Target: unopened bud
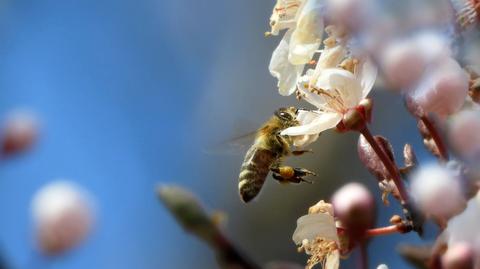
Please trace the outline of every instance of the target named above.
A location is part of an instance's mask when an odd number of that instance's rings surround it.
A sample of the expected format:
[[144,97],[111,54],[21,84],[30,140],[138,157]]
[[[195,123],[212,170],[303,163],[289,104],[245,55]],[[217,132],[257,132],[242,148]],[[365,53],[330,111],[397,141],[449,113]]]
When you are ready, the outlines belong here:
[[461,182],[461,178],[452,170],[437,164],[431,164],[422,167],[412,175],[411,186],[411,194],[417,204],[418,208],[427,215],[433,216],[440,218],[448,219],[457,214],[463,211],[466,206],[466,199],[463,192],[463,188]]
[[375,204],[373,196],[366,187],[358,183],[349,183],[341,188],[336,192],[334,194],[332,198],[332,202],[334,209],[335,215],[346,229],[352,238],[357,238],[362,235],[363,235],[365,230],[371,228],[374,223],[375,217]]
[[398,224],[402,222],[402,218],[398,215],[395,215],[391,217],[390,222],[392,224]]
[[458,243],[448,247],[447,252],[443,256],[441,260],[442,264],[442,268],[449,269],[470,269],[474,268],[475,254],[473,248],[469,244],[465,243]]
[[185,230],[197,236],[210,244],[214,243],[217,232],[217,228],[209,215],[194,195],[188,191],[180,187],[174,186],[159,186],[157,190],[158,197],[164,205],[176,219]]
[[92,202],[89,195],[82,189],[75,184],[67,181],[60,181],[51,183],[39,190],[34,197],[32,203],[32,211],[40,250],[47,255],[59,255],[71,249],[81,243],[87,237],[91,230],[94,218]]
[[469,78],[467,74],[453,58],[446,58],[441,61],[430,69],[423,77],[416,87],[414,91],[410,93],[413,99],[428,113],[435,113],[440,117],[446,117],[458,111],[464,103],[469,89]]
[[2,153],[8,155],[21,152],[26,150],[30,148],[34,143],[37,138],[38,134],[38,123],[34,115],[26,111],[16,111],[8,115],[3,125],[2,142]]
[[449,125],[449,131],[448,135],[450,143],[456,152],[463,158],[470,161],[476,161],[480,159],[480,112],[472,110],[468,111],[463,111],[455,115],[452,119]]

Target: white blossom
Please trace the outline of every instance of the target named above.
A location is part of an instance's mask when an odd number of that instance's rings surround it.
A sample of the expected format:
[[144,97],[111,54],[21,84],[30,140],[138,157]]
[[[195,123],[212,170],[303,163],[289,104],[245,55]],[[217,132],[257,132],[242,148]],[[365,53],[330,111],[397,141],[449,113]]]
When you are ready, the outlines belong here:
[[331,204],[325,203],[323,200],[318,203],[309,209],[309,214],[300,217],[297,221],[297,227],[292,237],[293,241],[303,249],[305,253],[311,256],[307,263],[307,269],[313,268],[317,264],[321,264],[324,269],[339,269],[339,263],[340,254],[339,243],[339,238],[337,234],[337,229],[333,213],[333,208]]
[[295,92],[297,80],[300,76],[305,64],[309,62],[321,44],[324,28],[322,10],[324,5],[322,0],[310,0],[298,1],[278,0],[271,17],[270,24],[272,28],[270,34],[274,35],[278,35],[281,30],[288,29],[275,51],[273,52],[269,67],[270,72],[278,81],[278,87],[281,95],[290,95]]
[[308,111],[299,111],[298,119],[300,126],[291,127],[281,132],[282,135],[296,136],[307,135],[316,135],[328,129],[334,128],[341,120],[343,116],[347,111],[356,107],[368,94],[372,88],[377,75],[376,68],[368,61],[364,61],[356,70],[354,73],[340,68],[329,68],[322,71],[314,86],[309,86],[310,76],[313,72],[307,72],[307,74],[301,78],[298,87],[302,98],[316,107],[316,110]]

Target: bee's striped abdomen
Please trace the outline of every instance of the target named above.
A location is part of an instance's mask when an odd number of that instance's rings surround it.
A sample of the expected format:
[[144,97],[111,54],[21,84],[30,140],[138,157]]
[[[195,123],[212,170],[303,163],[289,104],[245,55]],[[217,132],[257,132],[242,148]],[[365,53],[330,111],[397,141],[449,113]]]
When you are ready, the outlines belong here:
[[239,177],[239,192],[241,197],[244,202],[248,202],[258,195],[264,183],[269,172],[270,166],[274,162],[276,158],[276,154],[274,152],[264,149],[260,149],[255,145],[253,145],[246,154],[244,161],[242,165],[241,170]]

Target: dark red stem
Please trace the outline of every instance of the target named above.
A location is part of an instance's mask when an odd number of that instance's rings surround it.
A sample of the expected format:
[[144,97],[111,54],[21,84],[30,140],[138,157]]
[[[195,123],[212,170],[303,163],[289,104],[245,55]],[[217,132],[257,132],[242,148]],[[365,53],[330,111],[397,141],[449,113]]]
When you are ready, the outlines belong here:
[[247,257],[243,256],[237,248],[219,231],[214,242],[217,249],[219,258],[222,263],[228,266],[228,268],[233,267],[241,269],[260,269],[261,267],[254,263]]
[[364,269],[368,269],[368,259],[367,246],[367,242],[365,241],[361,243],[360,248],[360,259],[358,268]]
[[448,152],[442,138],[439,133],[438,130],[435,125],[428,117],[429,116],[423,116],[420,118],[429,132],[438,148],[440,154],[440,158],[444,161],[448,161],[449,157]]

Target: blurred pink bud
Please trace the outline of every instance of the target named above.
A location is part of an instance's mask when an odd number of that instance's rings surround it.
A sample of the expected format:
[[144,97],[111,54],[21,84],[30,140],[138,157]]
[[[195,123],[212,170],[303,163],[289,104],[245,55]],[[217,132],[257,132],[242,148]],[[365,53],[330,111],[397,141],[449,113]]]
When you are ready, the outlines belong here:
[[420,210],[429,216],[432,216],[443,219],[448,219],[458,214],[464,210],[466,206],[466,199],[463,192],[461,180],[458,174],[453,171],[452,170],[437,164],[429,164],[414,172],[411,181],[411,195],[417,204]]
[[480,111],[469,110],[465,110],[455,115],[452,119],[449,125],[449,140],[452,146],[457,153],[462,157],[467,160],[478,160],[480,157]]
[[386,47],[382,54],[382,67],[388,81],[397,89],[404,89],[415,83],[422,75],[426,66],[426,59],[423,57],[422,52],[417,49],[409,42],[404,41],[402,42],[394,42]]
[[16,153],[24,151],[30,148],[35,142],[37,138],[39,125],[35,115],[27,111],[16,111],[11,113],[7,116],[5,121],[3,125],[2,136],[2,153],[7,155]]
[[354,238],[363,236],[366,229],[371,228],[375,220],[375,204],[373,196],[367,188],[358,183],[349,183],[335,192],[332,198],[332,203],[334,208],[335,216],[341,221],[342,225],[347,229],[350,236]]
[[36,193],[32,201],[32,209],[33,217],[35,222],[38,242],[40,248],[43,253],[49,255],[59,255],[71,249],[81,243],[89,234],[94,220],[92,204],[88,194],[76,184],[66,181],[56,181],[45,186]]
[[383,50],[381,54],[381,64],[387,80],[397,89],[406,90],[419,81],[428,66],[442,58],[450,57],[451,53],[447,39],[434,32],[423,32],[412,37],[390,42]]
[[432,65],[411,94],[411,96],[414,100],[419,105],[428,113],[436,113],[439,117],[444,118],[458,111],[464,103],[468,93],[469,85],[469,76],[453,58],[446,58],[434,65]]
[[366,21],[367,18],[370,18],[369,13],[372,7],[372,0],[327,0],[328,12],[329,16],[335,24],[345,26],[350,29],[355,30],[359,30],[358,28],[362,26]]
[[474,268],[475,252],[473,248],[467,243],[461,242],[463,243],[458,243],[449,246],[447,252],[443,255],[441,260],[442,264],[442,268],[447,269],[470,269]]

